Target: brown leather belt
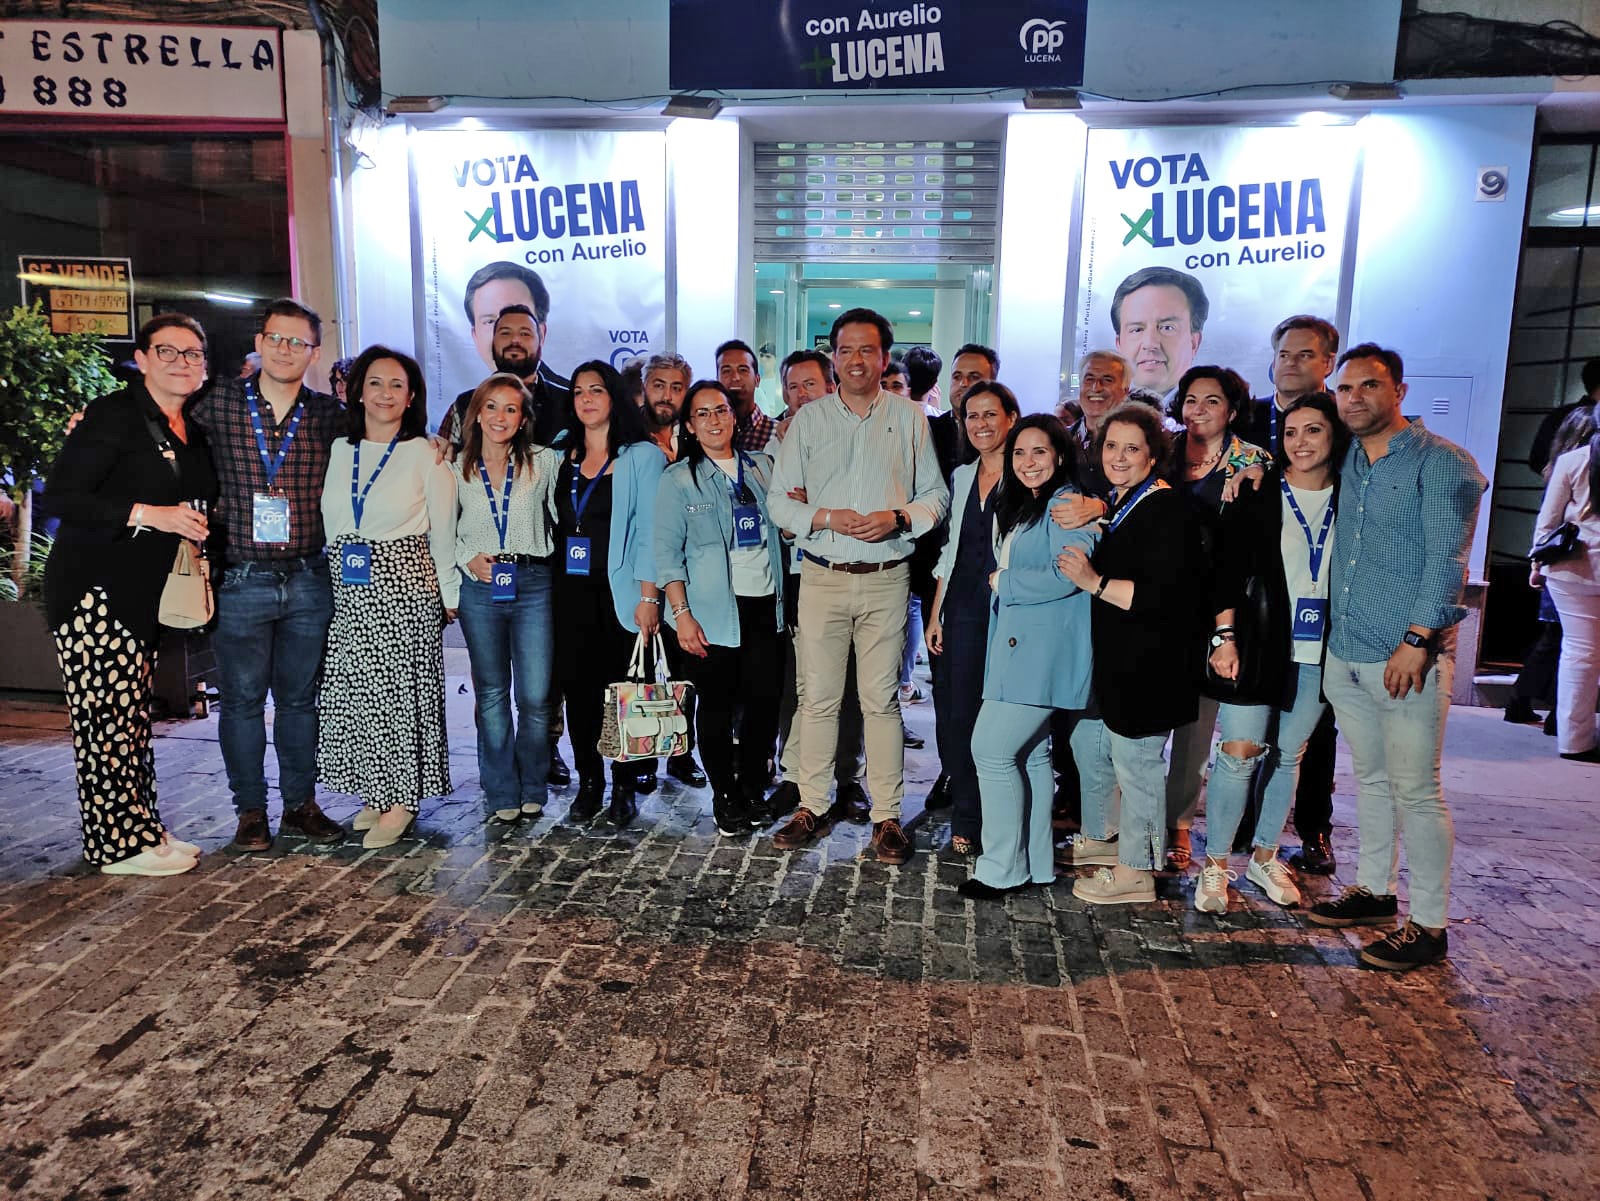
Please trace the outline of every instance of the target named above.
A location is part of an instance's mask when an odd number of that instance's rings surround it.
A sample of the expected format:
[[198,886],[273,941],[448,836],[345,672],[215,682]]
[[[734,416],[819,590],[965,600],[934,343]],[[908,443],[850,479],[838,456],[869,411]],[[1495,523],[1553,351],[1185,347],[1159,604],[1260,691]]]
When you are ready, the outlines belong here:
[[807,552],[802,551],[803,558],[831,571],[853,574],[867,574],[888,570],[908,562],[907,558],[881,563],[833,562]]

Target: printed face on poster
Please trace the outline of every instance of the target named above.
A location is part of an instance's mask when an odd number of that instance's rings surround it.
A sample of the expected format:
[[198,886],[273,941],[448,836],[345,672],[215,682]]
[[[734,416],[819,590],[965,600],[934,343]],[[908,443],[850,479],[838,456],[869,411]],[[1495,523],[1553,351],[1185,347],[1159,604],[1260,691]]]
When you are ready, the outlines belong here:
[[565,380],[579,362],[600,358],[618,366],[631,356],[665,350],[665,136],[663,132],[415,130],[410,139],[421,285],[417,343],[429,393],[430,417],[436,424],[455,397],[494,371],[495,319],[507,305],[527,305],[537,317],[527,341],[547,371]]
[[1271,391],[1271,329],[1286,316],[1305,313],[1337,320],[1340,276],[1358,148],[1354,127],[1302,128],[1166,127],[1089,132],[1085,177],[1081,262],[1075,337],[1076,359],[1092,349],[1116,348],[1134,364],[1132,384],[1168,398],[1190,365],[1219,364],[1239,372],[1257,397]]

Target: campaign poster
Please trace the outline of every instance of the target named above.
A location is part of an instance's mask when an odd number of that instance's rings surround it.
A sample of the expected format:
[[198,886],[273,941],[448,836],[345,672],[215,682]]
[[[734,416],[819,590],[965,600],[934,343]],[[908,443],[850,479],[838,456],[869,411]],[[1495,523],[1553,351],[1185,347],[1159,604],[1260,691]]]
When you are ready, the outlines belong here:
[[1134,364],[1133,384],[1168,399],[1191,364],[1221,364],[1240,373],[1259,397],[1270,390],[1270,332],[1283,317],[1304,312],[1337,321],[1341,269],[1359,151],[1354,127],[1170,127],[1091,130],[1088,136],[1083,202],[1081,269],[1075,314],[1075,361],[1091,349],[1116,348]]
[[455,397],[491,374],[493,326],[501,307],[526,303],[542,320],[540,358],[546,369],[565,380],[578,363],[598,358],[619,366],[631,356],[666,350],[666,151],[664,131],[502,131],[443,129],[411,131],[410,147],[420,288],[417,344],[426,379],[431,420],[437,424]]

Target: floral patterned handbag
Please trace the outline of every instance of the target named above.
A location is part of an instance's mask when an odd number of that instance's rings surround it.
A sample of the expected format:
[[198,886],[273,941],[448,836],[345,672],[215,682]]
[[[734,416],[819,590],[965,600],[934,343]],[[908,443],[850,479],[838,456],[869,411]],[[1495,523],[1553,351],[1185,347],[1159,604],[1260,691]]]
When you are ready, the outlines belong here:
[[658,632],[653,642],[654,680],[646,676],[646,642],[642,632],[637,638],[625,680],[607,685],[602,730],[596,747],[604,758],[622,762],[680,755],[688,752],[689,728],[686,712],[693,684],[667,679],[664,644]]

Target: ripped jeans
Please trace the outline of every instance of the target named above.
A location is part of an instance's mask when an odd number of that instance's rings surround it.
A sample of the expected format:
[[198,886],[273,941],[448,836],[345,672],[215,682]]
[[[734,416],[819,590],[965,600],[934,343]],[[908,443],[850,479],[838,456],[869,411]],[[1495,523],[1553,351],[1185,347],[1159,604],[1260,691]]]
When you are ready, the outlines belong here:
[[1226,860],[1247,803],[1252,777],[1259,766],[1263,774],[1262,803],[1252,841],[1255,848],[1277,848],[1294,799],[1303,752],[1327,705],[1320,697],[1322,671],[1318,664],[1295,664],[1298,677],[1293,707],[1286,710],[1266,705],[1221,704],[1219,711],[1221,744],[1243,741],[1263,748],[1256,756],[1240,757],[1219,749],[1207,793],[1207,857]]

